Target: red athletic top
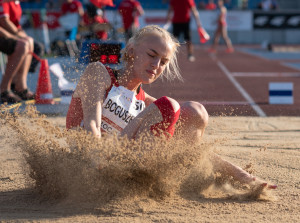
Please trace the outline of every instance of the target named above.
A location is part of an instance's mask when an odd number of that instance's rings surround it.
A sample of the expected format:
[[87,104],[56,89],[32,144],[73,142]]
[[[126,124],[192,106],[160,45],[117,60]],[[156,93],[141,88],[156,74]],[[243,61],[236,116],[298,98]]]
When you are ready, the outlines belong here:
[[227,27],[225,26],[227,26],[226,17],[226,13],[221,13],[221,9],[220,11],[219,14],[220,12],[219,17],[219,22],[218,20],[219,26]]
[[[69,129],[76,127],[80,127],[83,119],[83,112],[81,100],[80,98],[76,98],[72,97],[72,98],[68,111],[66,118],[66,128]],[[106,92],[105,99],[113,86],[119,87],[119,84],[116,78],[116,77],[111,68],[107,67],[106,68],[111,78],[111,85],[106,91]],[[142,100],[145,101],[145,94],[144,90],[140,87],[139,86],[139,91],[136,97],[138,100]]]
[[10,21],[19,29],[21,28],[20,21],[22,14],[22,10],[19,1],[14,1],[10,2],[0,3],[0,18],[3,17],[9,17]]
[[170,3],[171,7],[172,6],[174,13],[172,21],[174,23],[186,23],[190,21],[190,11],[192,7],[196,6],[194,0],[171,0]]
[[[108,23],[109,21],[104,17],[97,15],[96,16],[92,18],[87,15],[87,13],[85,13],[83,17],[84,24],[86,25],[99,24]],[[97,38],[103,40],[107,40],[108,36],[107,32],[105,31],[98,31],[96,34]]]
[[138,1],[134,0],[123,0],[120,4],[118,8],[119,11],[122,17],[124,29],[126,30],[130,28],[131,27],[133,23],[138,27],[139,25],[138,16],[135,12],[137,7],[141,7],[140,3]]
[[70,3],[66,2],[63,3],[61,8],[62,12],[62,14],[71,13],[77,13],[82,6],[81,2],[79,1],[75,0]]
[[217,7],[215,3],[207,3],[205,7],[206,10],[215,10]]

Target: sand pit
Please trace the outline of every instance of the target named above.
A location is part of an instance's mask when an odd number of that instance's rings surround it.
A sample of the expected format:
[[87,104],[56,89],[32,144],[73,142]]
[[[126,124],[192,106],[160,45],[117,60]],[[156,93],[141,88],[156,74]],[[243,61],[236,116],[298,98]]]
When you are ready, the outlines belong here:
[[[296,117],[212,117],[200,148],[185,147],[180,141],[170,145],[159,142],[159,149],[148,149],[154,145],[149,145],[142,149],[136,144],[125,141],[116,142],[113,137],[102,141],[95,141],[88,135],[75,133],[71,136],[64,132],[65,117],[49,117],[41,118],[32,114],[26,119],[20,117],[0,118],[0,164],[0,221],[43,222],[168,222],[298,222],[300,214],[300,172],[299,159],[300,139],[299,135],[300,118]],[[257,176],[277,184],[278,188],[271,193],[256,193],[243,186],[224,182],[212,173],[210,164],[204,156],[208,150],[214,150],[224,158],[237,164]]]

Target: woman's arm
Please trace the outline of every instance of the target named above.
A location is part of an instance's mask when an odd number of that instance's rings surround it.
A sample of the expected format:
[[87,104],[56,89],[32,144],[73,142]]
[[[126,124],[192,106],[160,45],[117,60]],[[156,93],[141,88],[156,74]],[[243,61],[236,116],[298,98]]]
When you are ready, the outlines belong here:
[[106,90],[110,87],[111,83],[110,75],[102,63],[96,62],[88,65],[83,74],[79,82],[73,97],[80,97],[82,105],[83,111],[84,128],[88,131],[91,131],[96,137],[101,137],[101,126],[102,106],[105,96]]

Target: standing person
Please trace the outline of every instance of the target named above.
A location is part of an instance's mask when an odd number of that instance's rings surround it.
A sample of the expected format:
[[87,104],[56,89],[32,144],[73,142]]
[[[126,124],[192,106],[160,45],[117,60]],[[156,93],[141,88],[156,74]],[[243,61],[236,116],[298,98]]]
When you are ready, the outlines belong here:
[[[178,40],[172,36],[169,32],[159,26],[149,25],[138,30],[128,42],[122,52],[123,69],[114,71],[99,62],[90,63],[85,70],[78,83],[73,95],[66,119],[66,125],[67,129],[75,129],[81,127],[90,132],[96,137],[101,138],[107,134],[116,133],[123,137],[133,140],[137,140],[141,137],[146,136],[143,140],[145,143],[163,135],[170,139],[174,134],[174,138],[178,137],[185,140],[188,145],[195,143],[197,146],[203,134],[208,122],[208,115],[204,106],[197,102],[186,102],[181,105],[175,100],[169,97],[164,96],[158,99],[151,96],[143,90],[142,84],[152,84],[159,76],[164,76],[168,79],[182,79],[177,67],[177,55],[179,44]],[[276,189],[275,185],[269,185],[264,181],[254,177],[241,168],[226,161],[216,154],[212,152],[210,158],[215,169],[226,176],[231,177],[242,183],[253,185],[257,185],[271,189]],[[180,125],[176,125],[179,121]]]
[[82,5],[80,1],[76,0],[65,0],[61,7],[62,16],[75,14],[79,16],[78,21],[69,21],[72,22],[77,22],[76,27],[73,28],[74,29],[76,28],[76,31],[71,30],[67,30],[66,33],[67,38],[69,38],[71,33],[71,32],[75,32],[75,36],[77,32],[77,26],[79,22],[79,20],[83,17],[84,13],[84,10]]
[[[8,62],[6,66],[6,69],[1,82],[1,101],[3,102],[14,103],[19,102],[22,100],[27,100],[34,99],[35,95],[28,89],[27,84],[27,77],[30,66],[32,59],[32,55],[28,52],[33,52],[34,48],[34,40],[29,36],[25,32],[20,25],[20,21],[22,13],[21,7],[19,1],[2,1],[0,4],[0,26],[2,29],[2,34],[1,51],[8,55]],[[12,85],[14,87],[12,90]],[[14,92],[10,91],[13,90]]]
[[205,10],[215,10],[217,7],[214,1],[215,0],[209,0],[207,4],[205,6]]
[[264,10],[265,11],[276,10],[278,7],[278,5],[276,1],[274,0],[262,0],[258,5],[258,9]]
[[[91,4],[86,4],[86,11],[83,17],[83,26],[87,26],[90,28],[90,32],[85,37],[85,38],[90,39],[96,38],[102,40],[107,40],[108,36],[108,34],[107,30],[111,28],[111,24],[109,22],[106,18],[103,10],[90,3]],[[102,29],[95,30],[97,27],[97,25],[101,27]]]
[[126,42],[131,38],[134,33],[138,30],[139,26],[139,16],[142,16],[144,13],[144,11],[139,1],[135,0],[122,0],[118,8],[118,10],[122,18],[125,35]]
[[187,45],[188,59],[189,61],[194,62],[195,58],[193,54],[193,45],[191,41],[190,19],[190,13],[191,11],[194,17],[198,28],[202,27],[200,20],[199,14],[196,7],[194,0],[170,0],[170,6],[167,15],[167,23],[172,23],[173,29],[173,35],[177,38],[179,38],[182,33],[183,35]]
[[218,5],[220,13],[219,13],[217,21],[217,28],[214,35],[212,47],[209,50],[209,52],[214,53],[216,52],[216,49],[219,42],[221,36],[222,36],[225,42],[227,47],[226,52],[229,53],[233,53],[234,51],[234,47],[233,49],[232,43],[229,37],[228,38],[227,25],[226,18],[227,14],[227,10],[225,6],[224,5],[224,1],[222,0],[218,0]]

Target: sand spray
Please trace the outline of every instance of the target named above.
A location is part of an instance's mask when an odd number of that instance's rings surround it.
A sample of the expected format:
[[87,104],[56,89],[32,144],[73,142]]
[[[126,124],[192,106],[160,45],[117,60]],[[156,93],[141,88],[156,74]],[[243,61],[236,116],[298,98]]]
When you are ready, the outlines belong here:
[[34,107],[28,106],[25,112],[21,114],[17,112],[0,112],[1,124],[13,129],[18,133],[17,145],[22,149],[28,170],[26,174],[31,178],[35,188],[43,198],[54,200],[66,200],[81,202],[91,202],[99,205],[114,201],[122,202],[138,198],[159,201],[178,196],[189,199],[218,198],[244,200],[271,200],[271,195],[261,188],[251,188],[226,179],[214,171],[213,166],[208,157],[213,148],[218,146],[223,141],[217,140],[212,142],[203,140],[197,145],[188,144],[179,137],[168,141],[161,138],[145,143],[146,135],[134,141],[114,135],[110,135],[97,139],[83,129],[69,130],[54,125],[44,116],[38,113]]

